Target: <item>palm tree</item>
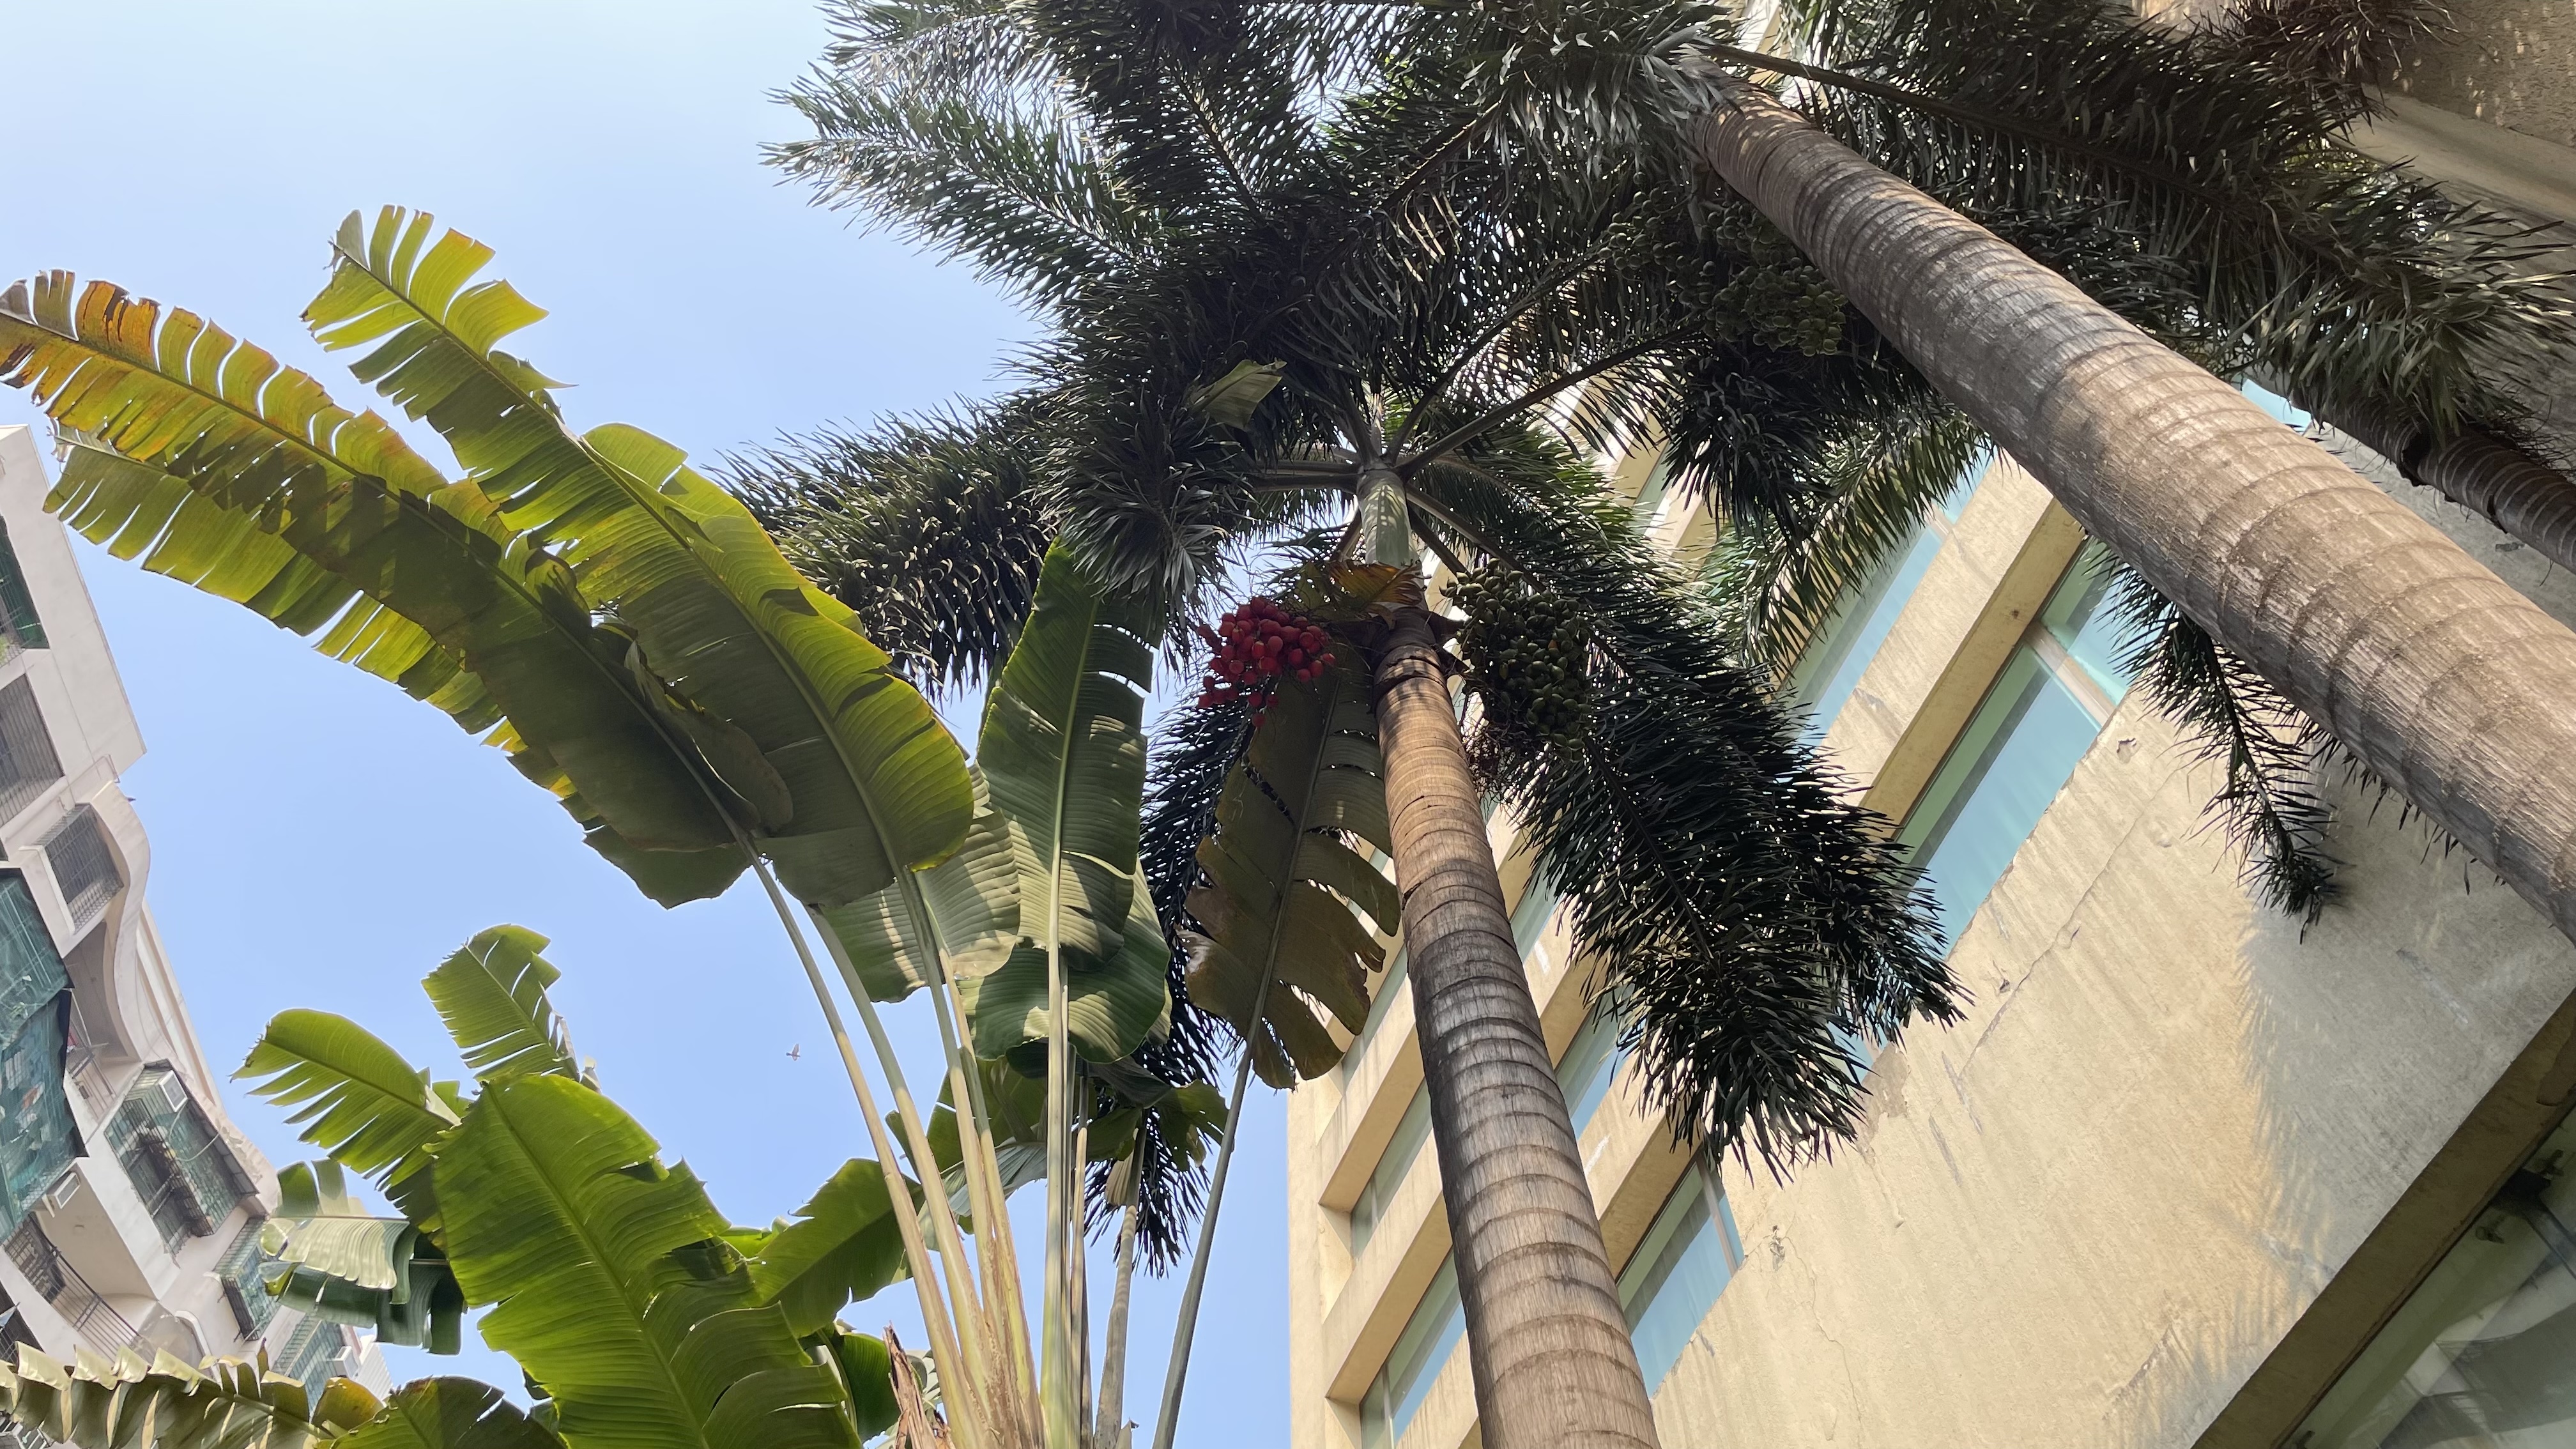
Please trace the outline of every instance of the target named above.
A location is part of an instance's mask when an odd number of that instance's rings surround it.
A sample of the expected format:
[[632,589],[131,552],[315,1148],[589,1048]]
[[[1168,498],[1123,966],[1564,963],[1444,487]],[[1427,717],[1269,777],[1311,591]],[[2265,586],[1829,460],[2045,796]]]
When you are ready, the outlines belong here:
[[2576,638],[2424,522],[2220,382],[1999,239],[1864,161],[1744,80],[1711,73],[1715,101],[1693,141],[1708,164],[1784,229],[1927,376],[2031,470],[2087,528],[2565,930],[2576,933],[2576,899],[2565,864],[2576,849],[2576,724]]
[[[2533,452],[2523,396],[2576,338],[2576,296],[2547,269],[2528,229],[2352,152],[2343,140],[2405,40],[2440,23],[2420,0],[2251,0],[2179,32],[2102,0],[1850,0],[1793,14],[1804,61],[1712,44],[1711,54],[1802,80],[1801,112],[1865,155],[1982,223],[2166,343],[2225,376],[2253,373],[2550,558],[2569,559],[2576,486]],[[2334,863],[2320,847],[2327,811],[2309,782],[2320,750],[2354,758],[2170,601],[2123,568],[2121,594],[2138,627],[2140,683],[2226,771],[2216,809],[2248,851],[2248,880],[2272,903],[2312,919],[2335,894]],[[1870,567],[1926,500],[1859,493],[1814,513],[1815,528],[1771,516],[1736,537],[1754,642],[1793,646],[1854,570]]]
[[[1911,407],[1920,388],[1774,238],[1711,249],[1659,173],[1637,163],[1549,173],[1499,145],[1521,83],[1421,13],[1282,5],[1202,15],[1078,5],[844,5],[830,62],[796,92],[817,133],[776,153],[831,200],[862,204],[1030,296],[1054,326],[1024,368],[1031,385],[995,408],[803,441],[735,462],[734,479],[812,571],[867,615],[895,588],[927,617],[1006,620],[987,583],[1028,577],[1028,538],[1057,535],[1168,618],[1167,651],[1187,656],[1234,569],[1286,554],[1281,595],[1367,653],[1371,677],[1303,715],[1305,736],[1347,753],[1373,733],[1382,783],[1311,817],[1300,789],[1321,745],[1264,757],[1286,717],[1247,732],[1222,700],[1188,711],[1146,835],[1195,1000],[1244,1035],[1239,1070],[1282,1086],[1338,1056],[1317,1012],[1359,1025],[1374,945],[1350,942],[1290,968],[1300,891],[1232,863],[1346,828],[1391,855],[1480,1408],[1490,1443],[1652,1443],[1653,1431],[1572,1133],[1509,924],[1479,800],[1490,787],[1531,803],[1530,832],[1609,980],[1635,994],[1647,1086],[1692,1131],[1787,1164],[1853,1129],[1859,1082],[1849,1039],[1951,1014],[1955,989],[1924,939],[1929,912],[1863,814],[1840,803],[1686,581],[1656,557],[1569,443],[1600,443],[1621,406],[1760,351],[1866,409]],[[1481,781],[1462,736],[1439,619],[1417,581],[1426,546],[1455,567],[1505,562],[1471,616],[1507,634],[1535,579],[1582,631],[1581,665],[1554,682],[1574,728],[1512,717],[1519,695],[1479,678]],[[934,684],[990,673],[991,655],[925,640],[914,677]],[[920,529],[906,500],[928,497],[942,515],[1036,520],[1003,537]],[[1288,815],[1250,837],[1227,829],[1228,808]],[[1333,892],[1366,911],[1372,889],[1340,874]]]

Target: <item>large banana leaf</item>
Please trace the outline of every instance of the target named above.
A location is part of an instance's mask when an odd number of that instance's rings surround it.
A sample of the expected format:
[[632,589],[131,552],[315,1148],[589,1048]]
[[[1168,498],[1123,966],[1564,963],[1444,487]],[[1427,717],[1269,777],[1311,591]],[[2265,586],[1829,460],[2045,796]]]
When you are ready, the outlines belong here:
[[562,1021],[553,1009],[546,992],[561,973],[540,955],[548,939],[523,927],[502,924],[480,932],[424,979],[423,986],[478,1080],[489,1082],[523,1074],[548,1073],[581,1081],[583,1074]]
[[453,1355],[461,1345],[462,1294],[446,1261],[419,1226],[403,1218],[372,1215],[349,1193],[341,1164],[327,1160],[317,1164],[293,1164],[281,1170],[279,1208],[261,1229],[261,1249],[277,1261],[262,1269],[270,1292],[283,1302],[326,1320],[374,1330],[380,1341]]
[[371,230],[353,213],[337,236],[332,279],[305,313],[317,339],[331,349],[374,345],[353,369],[391,400],[438,429],[508,521],[564,559],[586,598],[633,628],[645,666],[670,689],[682,717],[747,736],[751,748],[709,750],[708,763],[759,815],[764,848],[798,897],[823,909],[865,899],[909,869],[942,861],[963,841],[973,810],[962,752],[917,691],[888,670],[888,657],[865,638],[850,611],[799,577],[744,506],[684,464],[682,452],[638,430],[612,424],[577,436],[566,427],[543,375],[494,344],[544,315],[502,281],[473,282],[491,251],[452,230],[431,241],[432,218],[386,207]]
[[523,1413],[493,1386],[460,1377],[436,1377],[414,1381],[397,1390],[377,1416],[336,1443],[335,1449],[559,1449],[561,1442],[552,1432]]
[[1105,590],[1061,543],[1047,557],[1029,618],[989,694],[978,753],[993,804],[1025,843],[1019,892],[1022,950],[972,986],[976,1050],[989,1057],[1048,1033],[1047,974],[1050,955],[1060,955],[1073,1001],[1066,1024],[1083,1054],[1104,1061],[1126,1056],[1169,1014],[1168,962],[1136,855],[1146,763],[1141,714],[1151,675],[1155,621],[1149,606]]
[[1220,794],[1216,831],[1196,853],[1207,878],[1187,899],[1199,930],[1188,933],[1190,1001],[1228,1020],[1253,1046],[1255,1068],[1275,1087],[1311,1078],[1337,1064],[1343,1051],[1316,1012],[1319,1006],[1355,1033],[1366,1022],[1370,975],[1383,965],[1383,951],[1353,908],[1391,935],[1400,923],[1400,902],[1392,883],[1347,844],[1345,834],[1390,850],[1382,764],[1364,677],[1345,665],[1309,683],[1286,682]]
[[797,1219],[774,1227],[750,1255],[749,1272],[762,1300],[781,1307],[793,1332],[801,1337],[827,1329],[841,1308],[855,1299],[863,1300],[907,1275],[903,1244],[882,1169],[874,1161],[853,1160],[845,1164],[798,1212]]
[[274,1017],[235,1075],[253,1080],[249,1090],[289,1111],[288,1122],[301,1126],[301,1138],[320,1147],[336,1161],[388,1185],[401,1182],[430,1165],[434,1144],[460,1121],[456,1107],[389,1045],[344,1017],[306,1009],[291,1009]]
[[977,813],[958,853],[931,869],[912,872],[865,899],[824,912],[826,925],[839,940],[862,989],[875,1001],[898,1002],[929,983],[928,965],[936,957],[950,980],[962,982],[986,975],[1008,959],[1021,931],[1021,880],[1032,872],[1026,841],[991,803],[980,767],[969,765]]
[[564,1437],[628,1449],[857,1448],[856,1431],[838,1375],[806,1354],[781,1307],[763,1303],[748,1269],[709,1270],[721,1254],[679,1251],[724,1240],[727,1229],[692,1173],[658,1163],[652,1138],[597,1092],[555,1075],[512,1077],[487,1085],[438,1157],[448,1256],[471,1304],[491,1306],[481,1325],[486,1342],[512,1356],[553,1395]]
[[[447,482],[374,414],[352,414],[333,405],[318,382],[191,314],[56,271],[0,295],[0,338],[6,382],[27,388],[82,445],[50,503],[94,539],[306,634],[329,626],[321,647],[439,704],[471,729],[487,727],[496,709],[511,721],[500,741],[523,770],[553,789],[588,827],[606,826],[613,861],[650,847],[680,856],[652,862],[657,899],[716,894],[740,867],[727,821],[628,677],[625,640],[598,628],[563,564],[506,525],[479,486]],[[277,540],[244,548],[256,532]]]

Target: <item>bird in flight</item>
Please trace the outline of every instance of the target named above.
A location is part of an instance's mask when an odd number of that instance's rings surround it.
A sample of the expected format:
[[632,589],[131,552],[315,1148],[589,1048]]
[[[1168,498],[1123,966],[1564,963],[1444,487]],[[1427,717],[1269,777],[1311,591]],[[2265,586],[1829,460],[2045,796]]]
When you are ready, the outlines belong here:
[[792,1060],[801,1060],[801,1043],[792,1046],[785,1055]]

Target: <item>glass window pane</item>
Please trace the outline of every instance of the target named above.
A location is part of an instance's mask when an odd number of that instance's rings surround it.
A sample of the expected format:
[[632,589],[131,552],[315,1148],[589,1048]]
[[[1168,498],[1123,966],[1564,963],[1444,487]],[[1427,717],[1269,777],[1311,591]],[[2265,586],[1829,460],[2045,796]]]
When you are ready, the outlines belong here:
[[2069,689],[2044,668],[2029,647],[2019,648],[1900,832],[1943,916],[1944,948],[1956,940],[2096,737],[2100,726]]
[[2576,1122],[2561,1127],[2523,1167],[2311,1412],[2292,1442],[2310,1449],[2424,1449],[2454,1445],[2541,1449],[2576,1443],[2576,1234],[2576,1175],[2562,1171],[2576,1156]]
[[1608,1095],[1624,1053],[1620,1049],[1622,1018],[1606,997],[1595,1008],[1569,1044],[1556,1072],[1565,1094],[1574,1131],[1579,1136]]
[[1361,1029],[1344,1055],[1338,1067],[1343,1082],[1347,1084],[1358,1061],[1364,1054],[1391,1008],[1392,1003],[1407,990],[1406,954],[1399,948],[1377,984],[1368,1014]]
[[2131,651],[2139,634],[2120,612],[2108,606],[2109,585],[2113,575],[2111,554],[2098,544],[2087,544],[2041,612],[2041,620],[2055,639],[2115,704],[2123,697],[2133,678],[2122,662]]
[[1399,1189],[1429,1136],[1427,1087],[1418,1089],[1350,1211],[1350,1250],[1355,1256],[1363,1249],[1393,1194]]
[[1525,961],[1543,933],[1558,898],[1552,884],[1539,872],[1534,870],[1513,909],[1510,924],[1516,948]]
[[1649,1392],[1661,1385],[1732,1276],[1733,1259],[1726,1236],[1710,1213],[1711,1190],[1696,1166],[1686,1174],[1636,1250],[1619,1283],[1622,1305]]
[[1463,1335],[1463,1312],[1458,1293],[1453,1260],[1446,1260],[1425,1292],[1362,1402],[1362,1442],[1366,1449],[1386,1449],[1400,1439]]
[[1808,710],[1808,722],[1801,736],[1809,742],[1822,738],[1856,687],[1942,545],[1941,536],[1922,529],[1892,557],[1892,562],[1867,581],[1836,613],[1802,655],[1791,677],[1791,695]]

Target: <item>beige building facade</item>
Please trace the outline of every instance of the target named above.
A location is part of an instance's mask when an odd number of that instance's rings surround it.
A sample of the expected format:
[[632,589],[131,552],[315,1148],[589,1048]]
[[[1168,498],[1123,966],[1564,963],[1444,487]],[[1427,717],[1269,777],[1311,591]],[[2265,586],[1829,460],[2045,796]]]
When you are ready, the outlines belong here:
[[64,527],[43,511],[51,473],[28,428],[0,428],[0,1244],[0,1337],[61,1357],[165,1349],[190,1363],[211,1355],[257,1357],[314,1388],[342,1373],[384,1387],[382,1360],[361,1334],[278,1305],[261,1284],[258,1238],[277,1193],[274,1171],[224,1115],[220,1076],[197,1039],[146,901],[150,844],[118,778],[143,754],[143,742]]
[[[2368,789],[2329,777],[2345,899],[2310,928],[2260,906],[2238,882],[2238,855],[2203,813],[2221,778],[2120,673],[2120,637],[2080,530],[2008,457],[1984,461],[1811,645],[1791,683],[1831,759],[1900,831],[1943,909],[1954,970],[1975,997],[1959,1024],[1915,1031],[1875,1055],[1858,1140],[1787,1178],[1679,1149],[1637,1100],[1566,932],[1505,811],[1492,837],[1666,1445],[2075,1449],[2536,1449],[2576,1442],[2576,950],[2515,895]],[[1460,1449],[1479,1440],[1407,991],[1393,975],[1343,1067],[1289,1097],[1288,1248],[1295,1449]],[[2486,165],[2465,178],[2422,149],[2406,152],[2429,173],[2549,220],[2576,167],[2551,108],[2576,95],[2576,65],[2558,63],[2554,104],[2531,77],[2489,77],[2493,116],[2438,84],[2436,57],[2410,70],[2417,127]],[[2338,435],[2314,432],[2564,622],[2576,624],[2576,581]],[[1616,474],[1661,539],[1704,547],[1709,520],[1663,496],[1649,459],[1628,459]],[[2495,0],[2487,29],[2555,36],[2576,13],[2566,0]]]

